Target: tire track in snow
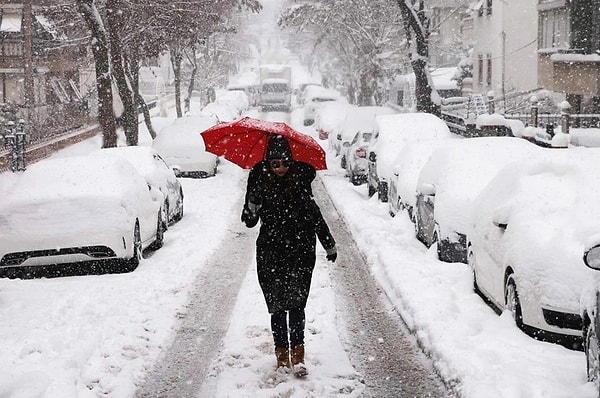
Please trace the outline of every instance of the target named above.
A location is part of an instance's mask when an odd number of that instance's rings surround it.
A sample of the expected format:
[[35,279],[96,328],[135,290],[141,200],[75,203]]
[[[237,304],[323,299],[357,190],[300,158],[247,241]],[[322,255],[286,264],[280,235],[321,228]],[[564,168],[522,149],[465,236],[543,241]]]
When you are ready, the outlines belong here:
[[[181,314],[180,326],[170,347],[166,351],[165,356],[157,361],[154,369],[148,373],[144,384],[136,392],[136,398],[163,398],[167,397],[188,398],[195,397],[206,376],[209,365],[221,346],[223,336],[227,331],[231,314],[243,280],[252,262],[257,231],[248,229],[239,220],[239,214],[235,213],[231,217],[230,227],[220,247],[216,250],[194,282],[195,286],[189,298],[185,313]],[[233,209],[241,209],[243,196],[241,196]],[[231,259],[235,259],[235,264],[231,264]]]
[[419,348],[415,337],[411,335],[404,323],[370,273],[363,257],[359,251],[343,219],[331,201],[321,180],[316,178],[313,188],[325,218],[336,240],[338,251],[338,261],[329,266],[336,296],[336,305],[341,315],[338,319],[342,324],[345,335],[341,336],[353,366],[363,375],[366,388],[364,396],[378,398],[417,397],[421,398],[428,397],[445,398],[453,396],[446,388],[436,372],[431,362]]

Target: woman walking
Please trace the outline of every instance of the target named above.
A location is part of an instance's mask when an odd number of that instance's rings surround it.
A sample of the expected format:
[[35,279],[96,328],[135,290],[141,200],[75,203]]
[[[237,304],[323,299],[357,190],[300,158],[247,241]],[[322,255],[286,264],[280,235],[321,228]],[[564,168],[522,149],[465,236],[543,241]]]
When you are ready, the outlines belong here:
[[261,220],[260,230],[256,245],[258,278],[271,318],[271,326],[274,342],[278,369],[292,368],[295,375],[302,378],[308,374],[305,364],[304,349],[305,309],[316,259],[316,236],[326,251],[328,260],[334,262],[337,257],[335,242],[323,217],[318,206],[313,199],[311,184],[316,175],[315,169],[306,163],[294,161],[287,138],[281,136],[273,136],[269,138],[265,159],[254,166],[249,173],[245,202],[241,218],[248,228],[252,228]]

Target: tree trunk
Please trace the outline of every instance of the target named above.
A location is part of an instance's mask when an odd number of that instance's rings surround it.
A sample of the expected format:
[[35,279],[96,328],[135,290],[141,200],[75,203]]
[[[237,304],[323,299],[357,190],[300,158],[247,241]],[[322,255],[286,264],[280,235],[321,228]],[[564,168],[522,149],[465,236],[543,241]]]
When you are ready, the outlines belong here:
[[98,118],[99,123],[103,132],[103,147],[116,147],[117,143],[116,126],[113,109],[113,96],[111,82],[109,49],[107,36],[101,20],[95,17],[99,15],[93,0],[77,0],[78,9],[88,27],[91,31],[93,39],[92,48],[95,63],[96,83],[99,103]]
[[185,102],[186,111],[189,111],[191,106],[191,100],[192,96],[195,86],[195,78],[197,73],[198,67],[196,56],[196,47],[192,45],[191,50],[191,54],[187,57],[192,66],[190,81],[188,87],[187,96]]
[[369,72],[361,73],[360,80],[359,103],[359,105],[364,106],[373,106],[373,97],[374,93],[373,86],[373,82],[370,70]]
[[153,128],[149,109],[144,99],[139,91],[139,52],[133,48],[125,58],[125,65],[127,66],[126,70],[128,75],[128,80],[131,82],[132,90],[134,94],[135,102],[142,112],[147,129],[152,139],[156,139],[156,133]]
[[183,114],[181,106],[181,76],[182,54],[181,49],[171,46],[169,50],[171,54],[171,61],[174,72],[175,98],[175,102],[177,118],[183,117]]
[[119,33],[120,27],[120,22],[117,12],[120,8],[119,0],[108,0],[107,5],[108,10],[107,17],[107,21],[110,33],[109,39],[110,43],[110,52],[112,64],[112,69],[116,82],[118,92],[124,107],[124,110],[121,119],[124,130],[126,141],[128,146],[136,146],[138,143],[138,136],[137,109],[134,102],[134,96],[126,75],[124,67],[123,57],[124,47]]
[[433,89],[430,84],[428,64],[429,55],[428,46],[428,40],[429,34],[428,30],[429,20],[424,9],[424,0],[397,0],[400,7],[408,42],[412,48],[409,53],[412,67],[415,74],[415,94],[417,111],[440,115],[440,107],[432,100],[432,93]]

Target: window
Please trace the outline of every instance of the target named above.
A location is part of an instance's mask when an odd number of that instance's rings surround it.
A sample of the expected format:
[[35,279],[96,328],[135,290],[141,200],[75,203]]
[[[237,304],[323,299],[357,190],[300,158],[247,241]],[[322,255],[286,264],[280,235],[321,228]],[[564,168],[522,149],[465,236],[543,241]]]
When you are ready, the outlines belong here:
[[539,12],[539,34],[538,42],[539,48],[569,48],[570,20],[570,16],[565,6],[560,8],[556,8],[541,10]]
[[490,53],[488,53],[487,56],[487,69],[486,82],[488,86],[491,86],[492,84],[492,57]]
[[9,57],[22,56],[23,54],[23,47],[21,42],[15,42],[7,41],[3,43],[2,50],[2,55]]
[[404,91],[402,90],[398,90],[397,93],[397,105],[402,106],[404,106]]
[[478,84],[481,85],[483,84],[484,66],[483,60],[483,56],[482,54],[478,54],[478,75],[477,73],[478,79]]

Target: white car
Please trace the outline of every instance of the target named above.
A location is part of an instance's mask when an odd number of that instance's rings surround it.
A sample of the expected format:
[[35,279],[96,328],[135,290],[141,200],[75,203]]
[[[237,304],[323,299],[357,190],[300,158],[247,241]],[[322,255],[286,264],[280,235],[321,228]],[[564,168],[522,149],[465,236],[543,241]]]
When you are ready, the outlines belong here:
[[95,153],[98,155],[118,156],[130,162],[145,179],[147,183],[160,191],[165,196],[163,207],[167,213],[169,225],[176,223],[183,217],[183,200],[184,198],[183,189],[173,170],[166,163],[155,149],[147,146],[124,146],[126,147],[108,148],[102,149]]
[[317,131],[319,139],[324,140],[328,140],[330,149],[334,148],[331,140],[335,137],[335,133],[345,118],[346,114],[354,108],[354,105],[349,104],[346,102],[333,101],[331,102],[325,102],[320,104],[315,114],[315,119],[313,127]]
[[429,139],[420,141],[408,142],[398,154],[392,165],[393,167],[388,191],[389,213],[393,217],[403,210],[407,211],[409,219],[414,222],[414,210],[416,203],[417,184],[420,172],[423,167],[429,159],[432,153],[446,141],[443,139]]
[[343,123],[338,131],[336,139],[336,148],[339,148],[338,153],[340,157],[340,166],[345,169],[347,165],[348,156],[351,143],[358,134],[371,134],[376,133],[376,117],[379,115],[387,115],[397,113],[391,108],[383,106],[366,106],[353,108],[351,112],[347,112]]
[[587,148],[541,149],[542,154],[508,166],[498,173],[476,199],[473,205],[473,222],[468,234],[469,246],[469,264],[474,276],[474,289],[499,311],[504,309],[511,312],[517,325],[529,335],[573,348],[581,344],[582,337],[581,296],[594,279],[594,271],[584,266],[584,253],[591,238],[598,237],[600,214],[600,150]]
[[12,184],[0,203],[0,275],[6,277],[29,277],[58,272],[68,266],[72,267],[76,273],[91,273],[121,271],[130,271],[136,268],[145,248],[161,248],[166,224],[166,214],[163,209],[163,194],[149,185],[130,163],[120,158],[111,157],[76,156],[44,160],[32,165]]
[[174,170],[177,177],[181,177],[204,178],[216,175],[219,161],[218,156],[206,151],[204,142],[201,136],[201,132],[218,123],[213,116],[201,115],[190,115],[185,117],[176,119],[171,125],[167,126],[161,130],[153,141],[152,146],[161,156],[167,164]]
[[427,113],[404,113],[400,114],[386,114],[378,115],[375,119],[375,136],[368,152],[368,175],[367,179],[368,195],[371,196],[378,192],[379,199],[383,202],[388,202],[389,183],[393,176],[393,164],[399,153],[407,143],[431,139],[443,140],[456,137],[449,130],[445,122],[434,115]]
[[596,386],[600,397],[600,271],[600,239],[600,228],[597,234],[591,236],[585,248],[583,260],[586,265],[595,271],[592,279],[585,285],[581,301],[581,313],[582,319],[584,348],[586,356],[587,372],[588,381],[593,382]]
[[428,247],[437,243],[437,251],[439,259],[446,262],[467,262],[467,232],[472,223],[471,214],[475,199],[478,195],[502,168],[513,162],[525,163],[542,149],[526,140],[512,137],[480,137],[448,140],[431,154],[430,158],[422,168],[417,183],[417,195],[415,209],[415,225],[417,238]]
[[319,86],[307,86],[304,98],[304,117],[303,122],[304,126],[308,126],[314,123],[317,111],[322,103],[337,101],[346,102],[337,91]]

